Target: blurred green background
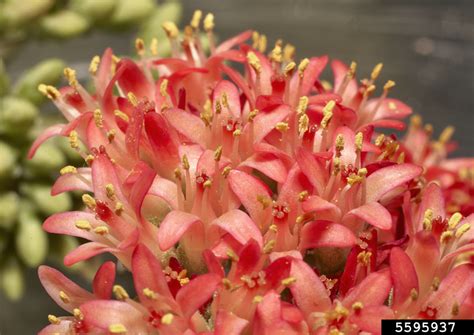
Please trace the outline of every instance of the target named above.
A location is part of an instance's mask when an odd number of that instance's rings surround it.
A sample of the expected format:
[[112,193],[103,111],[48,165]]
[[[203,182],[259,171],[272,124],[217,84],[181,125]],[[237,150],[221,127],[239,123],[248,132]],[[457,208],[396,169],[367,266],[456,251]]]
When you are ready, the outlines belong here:
[[[183,22],[189,21],[195,8],[214,13],[216,18],[216,32],[221,40],[250,28],[255,29],[267,35],[270,46],[279,38],[296,46],[297,58],[324,54],[349,62],[353,60],[358,61],[360,75],[369,74],[375,63],[384,62],[382,80],[392,79],[398,84],[392,94],[407,103],[428,122],[433,124],[436,134],[440,133],[446,125],[456,126],[455,139],[459,142],[460,148],[455,155],[474,156],[474,138],[472,134],[474,118],[474,0],[409,0],[387,1],[361,0],[181,0],[184,7]],[[26,69],[45,59],[58,56],[66,60],[69,66],[77,70],[80,78],[86,76],[90,59],[110,45],[117,54],[123,55],[129,53],[135,31],[123,31],[114,34],[101,30],[82,37],[66,41],[33,40],[22,46],[6,65],[14,79]],[[0,296],[0,334],[33,334],[47,323],[47,313],[62,314],[41,288],[35,270],[28,272],[26,295],[18,303],[10,303]],[[50,105],[46,111],[55,111]]]

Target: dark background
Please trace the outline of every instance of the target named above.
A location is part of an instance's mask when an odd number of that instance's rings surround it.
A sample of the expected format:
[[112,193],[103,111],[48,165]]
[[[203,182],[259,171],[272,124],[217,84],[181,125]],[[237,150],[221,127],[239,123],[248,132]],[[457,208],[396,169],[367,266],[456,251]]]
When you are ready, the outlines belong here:
[[[446,125],[454,125],[456,129],[455,138],[460,146],[456,156],[474,156],[474,146],[473,126],[474,118],[474,0],[410,0],[386,1],[364,0],[202,0],[198,1],[184,0],[184,20],[188,21],[195,9],[202,9],[205,13],[211,11],[216,15],[216,31],[222,40],[249,28],[267,34],[270,48],[278,37],[297,46],[297,57],[327,54],[332,58],[339,58],[346,62],[357,61],[359,76],[368,76],[375,63],[384,62],[384,67],[380,82],[391,79],[398,84],[391,95],[400,99],[414,108],[415,112],[421,114],[426,122],[432,123],[437,135]],[[92,56],[100,54],[105,47],[112,46],[117,54],[127,54],[130,50],[130,34],[110,36],[102,33],[64,43],[50,42],[32,42],[21,49],[7,66],[16,76],[24,69],[45,58],[59,56],[67,60],[72,67],[85,71]],[[45,293],[38,282],[36,272],[29,273],[27,292],[23,300],[15,304],[10,304],[0,297],[0,334],[33,334],[47,323],[47,313],[62,314]]]

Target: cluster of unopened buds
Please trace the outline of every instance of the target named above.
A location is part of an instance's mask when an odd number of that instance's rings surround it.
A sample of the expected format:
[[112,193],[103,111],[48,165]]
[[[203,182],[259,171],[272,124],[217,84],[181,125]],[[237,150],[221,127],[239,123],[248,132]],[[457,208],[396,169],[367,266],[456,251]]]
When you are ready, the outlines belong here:
[[272,50],[266,53],[266,37],[250,30],[215,46],[213,14],[204,17],[203,25],[211,55],[204,54],[200,37],[201,11],[197,11],[182,35],[172,22],[162,24],[171,44],[172,58],[156,58],[156,42],[148,49],[140,39],[135,42],[140,60],[117,59],[110,50],[93,59],[90,68],[96,91],[92,95],[76,80],[73,69],[65,70],[70,85],[61,89],[43,85],[39,89],[51,99],[69,122],[51,127],[37,139],[31,150],[31,156],[42,142],[55,135],[65,136],[85,159],[84,167],[65,166],[51,191],[55,194],[75,190],[84,191],[85,210],[52,215],[42,226],[50,233],[74,235],[88,241],[65,257],[68,266],[103,253],[111,253],[133,276],[134,293],[115,283],[116,263],[108,261],[99,268],[89,293],[52,268],[41,266],[38,274],[49,295],[72,316],[49,316],[50,324],[41,333],[186,334],[333,334],[380,333],[380,318],[474,318],[474,232],[473,225],[474,159],[445,159],[453,147],[451,127],[444,130],[438,140],[432,140],[430,126],[423,127],[419,117],[413,117],[405,139],[379,134],[379,128],[404,129],[403,119],[413,112],[406,104],[387,96],[396,83],[388,80],[380,97],[373,97],[382,64],[376,65],[368,79],[356,81],[356,63],[347,66],[336,60],[330,63],[335,77],[332,84],[319,78],[329,59],[325,56],[294,61],[295,48],[278,40]]

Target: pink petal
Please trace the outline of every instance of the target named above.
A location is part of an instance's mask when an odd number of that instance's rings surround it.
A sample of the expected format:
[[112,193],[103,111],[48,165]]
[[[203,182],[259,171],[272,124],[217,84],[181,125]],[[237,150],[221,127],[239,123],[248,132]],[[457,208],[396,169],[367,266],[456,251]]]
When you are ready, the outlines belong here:
[[381,334],[381,320],[386,319],[392,319],[395,317],[394,313],[392,309],[386,306],[367,306],[369,307],[364,307],[358,312],[351,314],[349,318],[350,322],[358,326],[361,331],[376,335]]
[[95,256],[102,253],[108,252],[112,253],[119,252],[119,250],[102,243],[94,242],[89,242],[84,244],[83,244],[78,247],[74,250],[68,253],[64,258],[64,263],[66,266],[70,266],[82,261],[86,260]]
[[[94,299],[94,296],[70,280],[58,271],[50,267],[42,265],[38,269],[39,278],[43,286],[53,300],[62,308],[69,312],[78,307],[85,302]],[[60,297],[61,290],[65,293],[70,300],[66,303]]]
[[234,209],[224,214],[218,218],[213,221],[212,224],[220,228],[228,233],[237,241],[243,245],[247,243],[250,239],[254,239],[261,248],[263,244],[262,237],[259,229],[249,216],[241,210]]
[[243,43],[247,40],[252,36],[253,31],[249,30],[243,32],[238,35],[231,38],[223,42],[216,48],[215,53],[216,54],[232,49],[235,46],[237,46]]
[[271,153],[267,153],[259,152],[261,153],[256,153],[241,163],[239,167],[249,167],[259,171],[279,183],[283,183],[286,179],[288,173],[287,168],[283,161],[277,156]]
[[[385,98],[382,102],[376,113],[374,117],[375,120],[382,119],[403,119],[412,113],[412,109],[408,106],[402,102],[396,99],[389,98]],[[367,102],[366,109],[370,111],[380,102],[377,98],[376,99],[372,99]]]
[[414,265],[418,276],[418,280],[420,288],[420,293],[422,294],[429,290],[434,276],[440,260],[440,252],[438,242],[432,234],[425,231],[421,231],[411,238],[406,253],[408,254]]
[[134,107],[129,121],[125,136],[125,145],[128,153],[132,158],[136,160],[139,158],[140,146],[142,137],[144,121],[144,107],[142,103],[139,103],[138,106]]
[[105,201],[109,198],[107,196],[106,185],[111,184],[114,188],[115,195],[119,201],[125,204],[127,203],[126,199],[122,191],[122,184],[117,173],[116,167],[110,160],[106,153],[100,152],[95,157],[92,164],[92,177],[94,193],[97,200]]
[[[356,217],[372,225],[373,226],[382,230],[390,230],[392,226],[392,218],[390,212],[383,206],[377,202],[371,202],[365,204],[350,211],[346,214],[345,218],[351,215]],[[344,217],[343,220],[344,223]]]
[[212,273],[198,276],[182,287],[178,292],[176,296],[176,300],[186,318],[190,318],[197,310],[211,298],[221,281],[221,277]]
[[178,206],[178,200],[177,189],[176,184],[167,179],[161,177],[157,175],[154,180],[149,190],[148,194],[159,197],[165,201],[171,208],[176,209]]
[[316,189],[318,194],[321,195],[322,191],[326,185],[327,175],[328,174],[325,167],[324,168],[322,164],[313,154],[313,153],[302,147],[297,151],[296,159],[301,170]]
[[419,293],[418,277],[413,263],[408,255],[399,247],[395,247],[391,249],[390,260],[390,270],[394,288],[393,297],[393,305],[397,306],[405,302],[410,296],[411,291],[414,289]]
[[[345,78],[349,67],[342,62],[338,60],[333,60],[331,63],[331,67],[333,71],[334,75],[334,91],[337,92]],[[350,99],[352,99],[356,95],[358,90],[357,81],[353,78],[349,83],[345,91],[344,95]]]
[[[341,151],[340,162],[346,166],[350,164],[354,165],[357,155],[356,156],[355,139],[355,134],[353,130],[347,127],[339,127],[335,132],[335,136],[342,135],[344,142],[344,149]],[[335,140],[334,143],[335,146]]]
[[101,265],[96,274],[93,280],[93,289],[94,295],[100,299],[110,299],[112,294],[112,290],[115,280],[115,263],[108,261]]
[[223,95],[226,94],[229,105],[229,109],[227,108],[222,108],[221,114],[227,118],[235,118],[237,119],[241,117],[241,110],[240,95],[238,90],[236,86],[231,82],[226,80],[221,80],[216,86],[213,93],[213,100],[214,114],[216,111],[216,104],[221,101]]
[[352,231],[340,224],[328,221],[318,220],[305,224],[301,231],[301,239],[299,247],[303,250],[310,248],[329,247],[341,247],[341,248],[353,246],[356,242],[356,238]]
[[[253,128],[254,136],[254,143],[258,143],[262,141],[272,130],[274,130],[277,123],[282,121],[288,117],[291,111],[290,107],[287,105],[281,105],[275,109],[270,112],[264,112],[258,113],[254,120]],[[250,127],[247,125],[244,130],[244,134],[245,133],[250,131]]]
[[428,208],[433,211],[433,218],[435,219],[439,217],[443,220],[446,218],[445,206],[445,202],[443,194],[441,188],[435,183],[430,183],[423,191],[422,201],[419,208],[418,215],[416,231],[423,230],[423,221],[425,212]]
[[59,324],[51,324],[43,328],[38,334],[39,335],[63,334],[70,334],[70,331],[73,326],[72,322],[74,321],[61,319]]
[[175,210],[170,212],[164,219],[161,223],[159,228],[158,235],[158,239],[159,245],[161,250],[165,251],[171,248],[177,243],[190,227],[196,224],[202,224],[200,218],[192,214],[180,211]]
[[75,191],[92,192],[91,169],[89,168],[78,168],[76,173],[69,173],[59,176],[52,187],[51,191],[51,195],[57,195],[64,192]]
[[302,208],[305,213],[313,213],[317,214],[318,218],[329,220],[336,222],[340,220],[341,214],[340,208],[328,201],[318,196],[311,196],[302,203]]
[[169,123],[181,134],[193,143],[199,144],[203,148],[207,147],[208,137],[208,133],[207,129],[205,125],[200,118],[190,113],[180,109],[174,108],[170,108],[165,111],[164,114]]
[[122,324],[129,331],[126,333],[143,334],[147,334],[150,330],[148,329],[144,314],[130,304],[126,302],[110,300],[96,300],[83,304],[81,307],[81,311],[84,316],[84,322],[93,326],[99,328],[108,333],[109,326],[115,324]]
[[[305,96],[309,94],[319,76],[326,66],[328,61],[328,56],[322,56],[320,57],[312,57],[304,73],[303,82],[302,80],[301,87],[300,96]],[[298,76],[293,76],[291,84],[296,93],[299,78]]]
[[41,145],[43,143],[50,138],[61,134],[66,125],[62,124],[58,124],[49,127],[44,130],[35,140],[32,145],[28,153],[28,157],[29,159],[33,158],[36,152]]
[[302,260],[295,260],[292,261],[291,270],[291,276],[295,278],[296,282],[290,286],[290,289],[296,304],[307,317],[312,313],[325,311],[331,307],[331,300],[328,295],[326,288],[312,268]]
[[385,271],[381,272],[375,272],[370,274],[361,282],[355,287],[350,290],[342,302],[346,306],[351,306],[356,302],[361,302],[365,306],[373,306],[382,305],[385,301],[390,291],[392,284],[389,271]]
[[75,225],[76,222],[80,220],[88,221],[91,225],[92,229],[102,224],[97,220],[94,214],[85,212],[76,211],[74,212],[68,212],[58,213],[51,216],[43,223],[43,229],[50,233],[80,237],[89,240],[94,240],[98,238],[97,234],[94,234],[93,232],[82,229],[77,228]]
[[214,335],[240,335],[248,324],[249,321],[240,318],[235,315],[231,312],[228,312],[223,309],[218,310],[215,322],[215,326]]
[[258,179],[244,172],[236,170],[231,170],[227,179],[230,187],[247,211],[254,222],[263,223],[264,218],[270,214],[270,207],[266,210],[263,209],[262,204],[257,201],[257,196],[271,197],[271,193],[267,185],[262,182]]
[[136,167],[140,174],[140,179],[135,182],[130,192],[129,199],[129,203],[133,208],[136,214],[140,218],[141,216],[141,208],[144,200],[150,188],[154,181],[156,174],[156,172],[152,169],[144,162],[139,162]]
[[401,185],[419,176],[422,172],[422,168],[412,164],[408,164],[404,164],[394,165],[379,169],[367,177],[366,183],[367,193],[367,202],[378,201],[383,195]]

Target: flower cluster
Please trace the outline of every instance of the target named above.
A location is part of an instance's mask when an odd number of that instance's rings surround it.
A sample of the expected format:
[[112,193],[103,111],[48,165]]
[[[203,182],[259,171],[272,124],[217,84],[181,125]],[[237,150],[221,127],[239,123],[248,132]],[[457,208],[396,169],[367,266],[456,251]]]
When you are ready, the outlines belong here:
[[43,85],[39,89],[53,101],[69,122],[49,128],[32,146],[31,156],[42,142],[55,135],[68,136],[71,145],[84,157],[87,167],[65,166],[52,189],[53,195],[72,190],[82,191],[85,210],[52,215],[42,226],[50,233],[74,235],[88,241],[66,256],[65,265],[71,265],[102,253],[112,253],[133,276],[134,294],[115,284],[115,263],[106,261],[94,276],[92,294],[76,285],[57,271],[44,265],[38,269],[41,281],[52,298],[73,316],[49,316],[50,324],[41,333],[216,334],[331,334],[380,333],[381,318],[474,318],[474,236],[472,206],[474,160],[465,159],[449,160],[445,156],[453,147],[450,127],[436,140],[430,140],[430,126],[422,128],[420,117],[414,117],[405,140],[378,132],[380,128],[404,129],[403,119],[413,112],[406,104],[387,96],[396,83],[387,81],[380,96],[373,98],[382,64],[376,65],[369,77],[357,82],[355,62],[348,66],[334,59],[330,64],[335,77],[332,83],[319,79],[329,59],[325,56],[294,61],[295,48],[278,40],[270,53],[266,53],[266,36],[249,30],[216,46],[212,13],[202,20],[210,55],[204,53],[200,36],[201,11],[197,11],[182,35],[172,22],[162,24],[171,44],[172,58],[156,58],[156,44],[147,50],[142,40],[135,42],[140,60],[119,59],[109,50],[92,61],[90,69],[96,88],[92,95],[76,80],[73,69],[65,71],[70,85],[61,89]]

